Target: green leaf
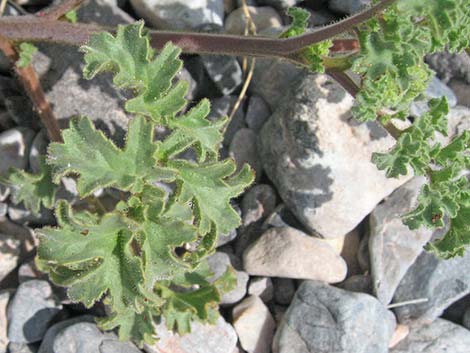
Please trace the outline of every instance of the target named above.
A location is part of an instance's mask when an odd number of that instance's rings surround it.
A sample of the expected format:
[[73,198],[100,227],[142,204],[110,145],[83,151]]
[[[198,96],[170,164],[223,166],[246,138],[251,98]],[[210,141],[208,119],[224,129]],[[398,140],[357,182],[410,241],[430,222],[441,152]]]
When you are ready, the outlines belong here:
[[56,193],[58,187],[52,181],[51,168],[45,164],[44,160],[40,160],[40,170],[39,174],[30,174],[22,170],[15,169],[11,170],[7,178],[0,180],[0,182],[11,187],[12,192],[13,202],[16,204],[23,202],[24,206],[38,216],[41,206],[51,209],[54,206]]
[[80,117],[72,119],[70,128],[63,132],[64,143],[52,143],[49,148],[49,156],[47,161],[52,167],[55,183],[64,175],[75,173],[80,175],[77,186],[80,195],[84,197],[90,195],[97,189],[112,186],[125,191],[138,192],[142,190],[143,184],[146,180],[155,178],[158,173],[155,169],[156,161],[153,156],[158,148],[153,141],[153,125],[141,117],[134,118],[130,123],[125,148],[122,150],[118,148],[101,132],[96,129],[88,118]]
[[214,225],[218,233],[226,233],[240,225],[240,218],[237,213],[230,204],[231,199],[241,194],[254,180],[254,175],[250,169],[246,164],[238,174],[234,175],[236,168],[235,163],[231,160],[200,165],[194,163],[178,160],[180,161],[171,161],[167,164],[177,171],[177,179],[180,183],[180,198],[182,202],[193,200],[200,233],[204,235],[210,232],[212,225]]
[[154,52],[150,47],[148,37],[143,33],[144,23],[141,21],[134,24],[119,27],[115,37],[108,33],[103,33],[92,35],[89,42],[81,48],[85,53],[85,61],[84,76],[89,80],[99,73],[107,71],[115,71],[114,82],[117,87],[132,89],[137,96],[126,103],[126,109],[130,112],[148,116],[158,123],[164,123],[165,119],[181,111],[186,104],[185,95],[188,89],[188,83],[181,81],[173,87],[173,80],[182,67],[182,63],[179,57],[181,50],[169,42],[158,56],[154,57]]
[[56,284],[69,286],[68,295],[73,302],[82,302],[86,307],[90,307],[106,293],[110,294],[113,309],[119,312],[123,311],[130,307],[137,307],[136,299],[140,296],[138,286],[143,280],[141,273],[141,260],[136,254],[132,244],[134,237],[128,229],[128,225],[118,213],[110,213],[104,216],[99,223],[93,222],[84,222],[74,217],[69,204],[64,201],[59,201],[56,212],[59,228],[46,227],[37,231],[40,241],[38,252],[38,262],[40,267],[50,271],[51,278]]
[[31,64],[34,54],[39,50],[33,44],[25,42],[24,42],[19,45],[19,59],[17,62],[17,66],[21,68],[25,68]]
[[78,19],[78,16],[76,10],[73,10],[69,11],[64,15],[65,19],[66,19],[71,23],[76,23]]

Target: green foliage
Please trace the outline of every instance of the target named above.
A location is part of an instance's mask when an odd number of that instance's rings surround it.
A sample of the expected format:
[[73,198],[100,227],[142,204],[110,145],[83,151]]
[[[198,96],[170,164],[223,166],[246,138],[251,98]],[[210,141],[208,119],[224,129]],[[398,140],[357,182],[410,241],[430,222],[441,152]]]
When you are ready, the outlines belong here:
[[[207,119],[210,109],[209,101],[205,99],[184,114],[187,83],[173,81],[181,67],[180,50],[169,42],[157,57],[150,47],[148,37],[143,34],[143,22],[127,26],[120,26],[115,37],[107,33],[93,35],[85,48],[85,78],[91,78],[104,71],[113,71],[116,86],[136,93],[125,105],[128,111],[137,115],[130,121],[124,148],[119,148],[94,127],[89,118],[81,117],[72,118],[69,128],[63,132],[63,142],[49,145],[47,162],[51,167],[53,180],[58,183],[62,176],[73,175],[78,179],[78,190],[81,197],[89,197],[95,190],[111,187],[122,191],[123,198],[114,209],[102,214],[73,211],[72,205],[60,200],[55,210],[59,227],[48,227],[38,230],[40,240],[37,262],[42,270],[48,272],[54,282],[67,287],[71,300],[84,303],[88,308],[103,298],[112,310],[111,316],[98,320],[103,329],[118,328],[121,339],[133,339],[139,344],[153,341],[155,335],[153,321],[163,317],[168,327],[182,333],[190,332],[191,321],[214,322],[218,316],[217,305],[222,295],[233,288],[236,280],[232,270],[212,283],[207,281],[211,274],[204,259],[214,251],[220,233],[230,231],[241,223],[238,215],[229,202],[253,182],[254,175],[246,165],[238,174],[233,160],[218,161],[218,150],[227,119],[212,122]],[[155,141],[154,132],[157,123],[172,132],[162,141]],[[192,147],[198,154],[197,161],[180,160],[177,155]],[[175,183],[175,190],[159,187],[160,183]]]
[[[323,62],[324,57],[328,56],[330,47],[332,46],[332,40],[327,40],[317,43],[306,48],[299,54],[301,61],[303,61],[308,68],[314,72],[324,73],[325,69]],[[308,27],[308,21],[310,17],[310,13],[306,10],[296,7],[292,7],[288,9],[288,13],[292,18],[292,22],[288,29],[281,34],[281,38],[288,38],[298,36],[304,34]]]
[[19,45],[19,58],[16,64],[21,68],[25,68],[30,65],[34,55],[38,50],[33,44],[25,42],[24,42]]
[[72,10],[68,12],[64,15],[64,16],[66,20],[67,20],[71,23],[76,23],[78,19],[78,16],[76,10]]

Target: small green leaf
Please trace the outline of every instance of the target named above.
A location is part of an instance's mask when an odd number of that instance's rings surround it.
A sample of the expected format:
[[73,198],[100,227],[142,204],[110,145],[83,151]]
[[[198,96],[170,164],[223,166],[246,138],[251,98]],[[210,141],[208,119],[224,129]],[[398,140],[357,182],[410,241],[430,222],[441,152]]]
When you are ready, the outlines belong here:
[[21,68],[25,68],[31,64],[34,54],[39,50],[33,44],[25,42],[24,42],[19,45],[19,60],[17,61],[17,65]]
[[76,23],[78,19],[78,16],[76,10],[71,10],[64,15],[65,19],[66,19],[71,23]]

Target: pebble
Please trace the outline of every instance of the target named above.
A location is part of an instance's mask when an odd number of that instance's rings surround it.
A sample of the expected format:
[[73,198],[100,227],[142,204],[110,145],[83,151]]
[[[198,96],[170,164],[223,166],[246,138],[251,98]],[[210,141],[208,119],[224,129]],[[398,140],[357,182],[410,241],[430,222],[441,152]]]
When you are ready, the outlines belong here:
[[156,326],[156,331],[160,340],[153,345],[144,345],[144,352],[149,353],[224,353],[235,351],[237,342],[237,335],[233,327],[229,324],[220,316],[215,325],[204,325],[198,322],[193,322],[192,325],[191,333],[181,336],[167,329],[164,320]]
[[262,173],[262,164],[259,158],[257,150],[257,136],[255,132],[250,129],[246,128],[242,128],[236,132],[231,142],[229,150],[229,156],[235,160],[237,167],[238,171],[242,169],[245,164],[248,164],[252,169],[255,172],[256,180],[260,180]]
[[29,167],[32,173],[40,173],[40,157],[45,156],[49,142],[46,130],[41,130],[34,138],[31,147],[29,155]]
[[374,298],[366,294],[349,292],[329,285],[319,281],[304,281],[299,288],[276,333],[273,345],[273,353],[388,353],[388,344],[396,327],[394,315]]
[[39,280],[32,280],[20,284],[9,305],[7,314],[9,319],[8,330],[8,337],[11,342],[18,343],[32,343],[40,341],[44,336],[54,317],[58,314],[62,307],[53,293],[50,285],[47,281]]
[[7,308],[9,301],[11,297],[12,290],[2,290],[0,293],[0,353],[5,353],[9,342],[7,334],[7,324],[8,326],[7,317]]
[[462,321],[463,326],[470,330],[470,307],[465,310],[465,312]]
[[[233,106],[234,106],[238,98],[239,97],[233,96],[225,96],[217,98],[211,100],[211,112],[209,116],[209,120],[214,120],[229,116],[231,114]],[[245,115],[243,109],[239,108],[234,115],[230,121],[225,131],[223,145],[228,147],[232,141],[236,132],[241,129],[246,127],[245,120]]]
[[322,240],[327,243],[345,260],[348,267],[348,277],[356,275],[362,272],[358,261],[357,256],[359,249],[361,238],[359,230],[356,228],[350,232],[343,237],[327,239]]
[[271,117],[260,132],[259,151],[265,172],[274,185],[287,206],[309,231],[324,238],[335,238],[344,236],[355,228],[375,207],[384,198],[409,179],[411,176],[390,179],[371,162],[372,152],[388,151],[396,142],[377,122],[359,124],[352,120],[350,110],[353,104],[353,98],[336,82],[324,75],[307,74],[300,78],[285,95]]
[[254,295],[252,295],[244,300],[235,307],[232,312],[233,320],[233,325],[239,337],[242,348],[249,353],[270,353],[273,338],[276,324],[269,310],[260,298]]
[[256,0],[256,3],[260,5],[266,5],[271,6],[276,8],[285,9],[296,5],[302,1],[303,0]]
[[261,97],[256,95],[252,95],[249,100],[247,107],[247,111],[245,116],[245,120],[248,127],[257,133],[259,133],[264,124],[269,118],[271,114],[271,111],[266,101]]
[[21,241],[13,235],[9,235],[0,233],[0,281],[4,279],[11,271],[15,269],[19,262],[20,257],[21,253]]
[[411,327],[408,336],[390,350],[390,353],[443,353],[447,352],[452,353],[467,353],[470,346],[470,331],[458,325],[442,319],[438,319],[429,325]]
[[253,244],[246,250],[243,255],[244,269],[251,275],[292,278],[299,279],[313,279],[325,281],[331,283],[341,282],[345,278],[347,270],[346,264],[342,258],[338,256],[330,246],[320,240],[309,236],[293,228],[284,227],[282,228],[273,228],[267,231]]
[[341,283],[340,287],[344,289],[352,292],[363,293],[371,295],[373,294],[372,285],[372,280],[370,275],[355,275],[348,278],[343,282]]
[[[270,28],[278,28],[282,27],[282,19],[274,8],[267,6],[260,7],[248,6],[248,10],[258,32]],[[229,13],[231,14],[226,19],[224,24],[225,32],[229,34],[238,35],[244,35],[246,24],[246,18],[243,7],[241,7]]]
[[395,331],[389,343],[389,348],[393,348],[394,347],[402,341],[408,336],[410,332],[410,328],[408,326],[399,324],[396,327]]
[[454,92],[457,99],[459,105],[464,105],[462,106],[470,107],[470,100],[469,85],[465,82],[459,79],[454,79],[449,82],[449,88]]
[[236,58],[231,56],[213,55],[201,55],[201,61],[208,75],[222,95],[227,96],[233,93],[243,82],[243,73],[240,65]]
[[29,152],[35,133],[31,129],[19,127],[20,128],[14,128],[0,133],[0,154],[1,158],[0,171],[0,176],[6,176],[8,173],[10,168],[15,168],[24,170],[28,165],[28,160]]
[[273,281],[274,295],[274,299],[277,304],[286,305],[290,304],[295,294],[296,289],[294,280],[287,278],[273,278],[272,281]]
[[260,221],[261,221],[273,212],[277,203],[276,191],[268,184],[257,184],[244,193],[241,204],[242,220],[244,226]]
[[370,5],[370,0],[329,0],[328,5],[330,9],[330,10],[350,15],[360,11],[369,5]]
[[273,293],[274,291],[272,279],[268,277],[256,277],[251,279],[248,288],[248,294],[259,297],[263,302],[267,303],[273,299]]

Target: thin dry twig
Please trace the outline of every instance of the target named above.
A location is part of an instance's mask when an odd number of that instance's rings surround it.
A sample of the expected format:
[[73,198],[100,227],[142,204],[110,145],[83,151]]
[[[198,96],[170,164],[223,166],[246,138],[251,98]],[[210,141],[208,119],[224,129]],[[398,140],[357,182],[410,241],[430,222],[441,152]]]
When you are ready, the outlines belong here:
[[60,18],[70,11],[80,6],[85,0],[66,0],[62,2],[54,5],[53,5],[46,9],[39,12],[35,15],[41,18],[49,20],[56,20]]
[[390,309],[404,306],[411,305],[419,304],[424,303],[429,301],[429,299],[427,298],[420,298],[412,300],[396,303],[394,303],[387,306],[387,309]]
[[42,122],[46,128],[51,141],[60,142],[63,140],[62,139],[59,126],[49,103],[46,98],[39,81],[37,74],[31,64],[24,68],[20,67],[16,64],[19,58],[19,54],[13,45],[4,37],[0,34],[0,49],[9,60],[20,81],[31,100]]

